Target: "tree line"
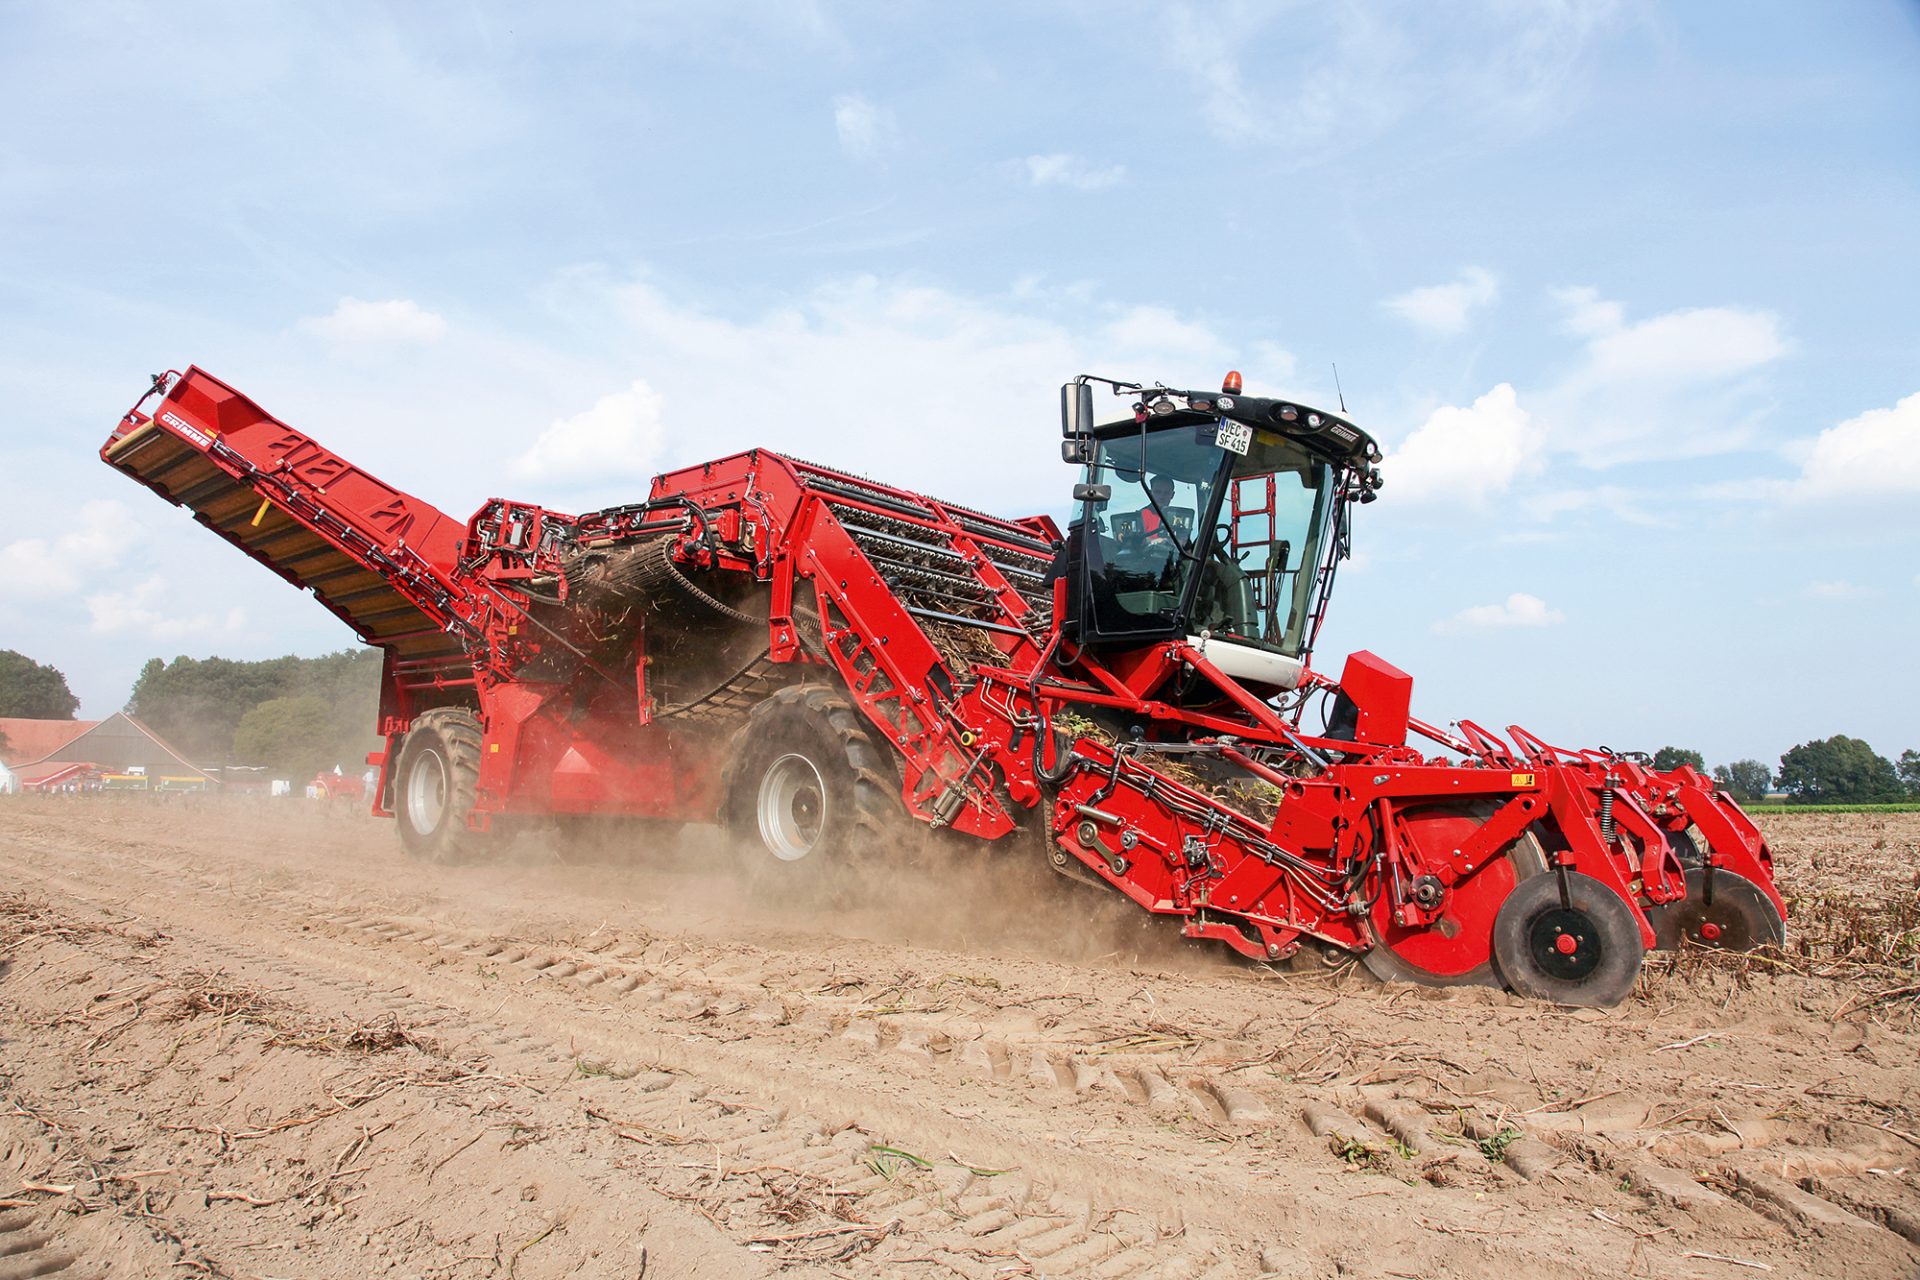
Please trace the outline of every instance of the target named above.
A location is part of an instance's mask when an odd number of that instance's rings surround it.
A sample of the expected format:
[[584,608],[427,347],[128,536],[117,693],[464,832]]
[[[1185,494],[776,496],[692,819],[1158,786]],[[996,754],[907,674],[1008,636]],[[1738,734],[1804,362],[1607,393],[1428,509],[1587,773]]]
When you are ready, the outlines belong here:
[[[258,661],[178,656],[169,661],[153,657],[142,667],[125,708],[196,765],[261,765],[282,776],[300,779],[337,766],[352,774],[362,770],[367,752],[381,746],[374,728],[382,663],[381,651],[364,647],[308,658],[290,656]],[[7,649],[0,652],[0,717],[73,720],[79,705],[60,670]]]
[[218,658],[149,659],[137,677],[126,709],[194,761],[266,766],[278,774],[306,777],[337,766],[352,774],[364,769],[366,753],[381,745],[374,729],[382,661],[382,651],[365,647],[306,658],[292,656],[249,662]]
[[[1793,804],[1870,804],[1920,800],[1920,751],[1908,749],[1895,761],[1877,753],[1865,740],[1838,735],[1800,744],[1781,755],[1774,770],[1757,760],[1747,759],[1713,767],[1710,775],[1740,803],[1754,803],[1777,789]],[[1707,773],[1703,756],[1695,750],[1668,746],[1653,754],[1654,768],[1665,770],[1686,764]]]

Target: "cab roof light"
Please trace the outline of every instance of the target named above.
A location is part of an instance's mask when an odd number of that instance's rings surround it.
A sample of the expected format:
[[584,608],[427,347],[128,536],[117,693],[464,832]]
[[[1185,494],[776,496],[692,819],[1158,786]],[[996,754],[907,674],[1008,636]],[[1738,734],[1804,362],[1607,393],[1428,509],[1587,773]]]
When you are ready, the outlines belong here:
[[1229,395],[1237,395],[1242,393],[1243,387],[1243,381],[1241,373],[1236,370],[1231,370],[1226,374],[1222,384],[1222,392]]

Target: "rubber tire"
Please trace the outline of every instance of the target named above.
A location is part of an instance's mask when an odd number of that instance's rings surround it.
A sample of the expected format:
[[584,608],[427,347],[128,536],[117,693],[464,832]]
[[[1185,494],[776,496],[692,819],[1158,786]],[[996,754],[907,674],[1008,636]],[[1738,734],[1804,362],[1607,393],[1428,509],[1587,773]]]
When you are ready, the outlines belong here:
[[[1762,946],[1784,946],[1785,924],[1771,899],[1749,879],[1725,868],[1713,870],[1713,903],[1706,903],[1706,868],[1690,865],[1685,873],[1687,897],[1678,901],[1645,908],[1656,934],[1656,949],[1679,950],[1683,939],[1693,945],[1731,951],[1747,951]],[[1711,942],[1700,936],[1699,927],[1710,920],[1722,926],[1722,938]]]
[[1543,913],[1562,908],[1559,874],[1553,871],[1520,882],[1495,917],[1492,940],[1495,969],[1511,991],[1523,997],[1576,1007],[1614,1007],[1632,992],[1646,951],[1632,907],[1603,882],[1578,872],[1567,872],[1567,905],[1588,917],[1604,943],[1596,968],[1574,981],[1544,971],[1531,954],[1530,937],[1534,923]]
[[[800,684],[781,689],[756,706],[730,743],[722,780],[722,824],[739,847],[750,880],[756,887],[779,891],[799,887],[829,888],[897,836],[903,814],[898,781],[869,724],[841,691],[824,684]],[[777,761],[794,754],[803,757],[818,774],[824,788],[819,832],[806,853],[794,859],[779,858],[763,833],[759,819],[759,796]]]
[[[438,708],[415,717],[402,741],[393,781],[395,816],[403,849],[412,857],[431,864],[452,865],[471,862],[481,855],[489,840],[485,834],[470,830],[466,822],[476,800],[483,731],[477,716],[463,708]],[[444,768],[444,797],[438,822],[425,831],[408,811],[409,783],[416,768]]]
[[[1358,955],[1360,963],[1378,980],[1384,982],[1403,982],[1439,988],[1474,986],[1500,988],[1505,985],[1492,960],[1458,974],[1441,974],[1425,969],[1402,958],[1379,939],[1378,929],[1370,915],[1364,923],[1368,933],[1376,939],[1375,945]],[[1500,852],[1513,866],[1517,892],[1519,885],[1543,873],[1547,866],[1546,854],[1532,827],[1527,827]],[[1465,804],[1466,815],[1484,822],[1499,806],[1482,802]]]

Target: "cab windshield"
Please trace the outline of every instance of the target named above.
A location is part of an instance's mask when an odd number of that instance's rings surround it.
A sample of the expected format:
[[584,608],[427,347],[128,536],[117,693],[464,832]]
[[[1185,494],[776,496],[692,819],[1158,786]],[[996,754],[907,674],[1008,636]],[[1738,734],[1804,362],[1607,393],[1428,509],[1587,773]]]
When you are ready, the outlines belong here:
[[1093,623],[1102,637],[1158,636],[1207,630],[1216,636],[1297,655],[1308,616],[1331,486],[1331,467],[1297,444],[1260,431],[1244,455],[1218,446],[1212,421],[1117,434],[1101,441],[1088,480],[1111,487],[1109,500],[1089,503],[1083,517]]

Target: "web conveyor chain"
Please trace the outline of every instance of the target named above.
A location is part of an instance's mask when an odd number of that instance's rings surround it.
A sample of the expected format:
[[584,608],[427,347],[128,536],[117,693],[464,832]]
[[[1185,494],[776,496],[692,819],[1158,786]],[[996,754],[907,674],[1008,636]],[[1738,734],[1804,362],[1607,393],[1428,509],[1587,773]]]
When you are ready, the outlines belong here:
[[964,571],[967,567],[966,559],[952,550],[918,539],[851,522],[843,519],[842,526],[864,547],[871,541],[877,541],[918,554],[929,556],[951,564],[955,569]]
[[655,718],[703,724],[721,724],[742,719],[757,705],[773,692],[790,681],[791,673],[788,668],[772,662],[767,654],[763,653],[738,672],[713,690],[699,698],[661,710]]
[[[797,460],[809,485],[824,491],[931,520],[937,518],[932,510],[909,496],[875,485],[856,476]],[[1012,548],[1045,562],[1051,559],[1052,549],[1045,541],[1013,524],[961,506],[943,501],[939,504],[952,522],[971,535],[1012,544]]]

